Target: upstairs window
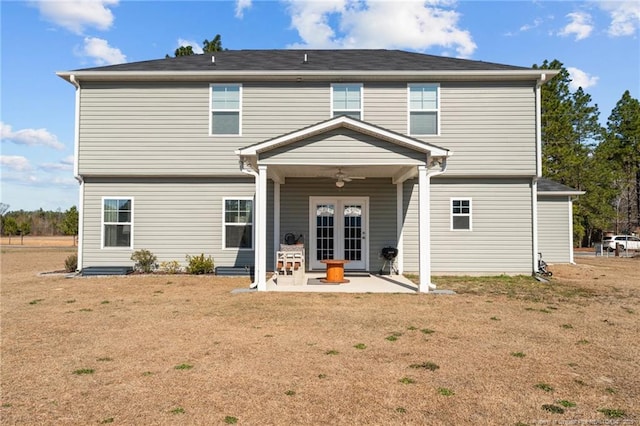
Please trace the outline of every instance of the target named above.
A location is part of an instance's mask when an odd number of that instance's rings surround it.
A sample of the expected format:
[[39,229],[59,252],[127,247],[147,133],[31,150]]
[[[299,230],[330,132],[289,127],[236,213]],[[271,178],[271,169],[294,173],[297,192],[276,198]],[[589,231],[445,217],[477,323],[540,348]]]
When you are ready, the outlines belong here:
[[103,198],[103,248],[132,248],[133,207],[133,199],[129,198]]
[[332,84],[332,116],[335,117],[342,115],[346,115],[356,119],[362,120],[362,84]]
[[211,135],[241,135],[241,84],[211,84],[211,124],[210,122]]
[[229,249],[253,249],[253,203],[252,199],[247,199],[242,198],[238,199],[224,199],[224,248]]
[[427,135],[439,135],[439,86],[435,84],[410,84],[408,88],[409,92],[409,131],[410,135],[418,136]]
[[472,214],[472,204],[471,199],[467,198],[462,199],[451,199],[451,230],[472,230],[471,212]]

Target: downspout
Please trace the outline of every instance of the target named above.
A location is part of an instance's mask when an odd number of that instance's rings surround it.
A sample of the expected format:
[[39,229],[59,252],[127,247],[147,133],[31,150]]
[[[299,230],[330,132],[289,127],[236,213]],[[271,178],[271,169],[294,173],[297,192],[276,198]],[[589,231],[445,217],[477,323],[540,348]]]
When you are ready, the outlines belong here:
[[[247,159],[241,156],[239,163],[240,163],[240,172],[253,176],[255,179],[255,185],[256,191],[255,190],[254,212],[259,202],[259,191],[257,190],[259,182],[259,174],[253,167]],[[261,232],[256,223],[254,226],[254,281],[250,285],[250,289],[256,289],[258,286],[258,279],[259,273],[258,269],[259,261],[259,245],[257,242],[257,237],[259,232]],[[255,213],[254,215],[254,221],[255,219]]]
[[[428,292],[437,286],[431,282],[431,217],[430,213],[431,209],[430,196],[430,192],[431,178],[438,176],[446,172],[447,166],[447,158],[445,157],[440,164],[440,170],[435,170],[424,166],[419,166],[419,176],[423,178],[419,180],[420,202],[421,206],[419,210],[420,222],[419,230],[424,230],[424,235],[420,235],[419,240],[420,259],[419,272],[419,292]],[[420,172],[421,167],[424,167],[424,172]]]
[[534,276],[538,269],[538,253],[539,249],[538,232],[537,185],[538,181],[542,176],[542,148],[541,125],[541,87],[546,80],[546,74],[542,73],[536,83],[535,91],[536,113],[536,174],[531,183],[532,211],[532,273]]
[[76,272],[82,271],[83,259],[83,252],[84,216],[84,201],[85,183],[83,178],[79,173],[79,137],[80,115],[80,95],[81,87],[79,82],[73,74],[71,74],[69,80],[76,87],[75,102],[75,115],[74,138],[74,177],[79,183],[78,221],[77,262]]

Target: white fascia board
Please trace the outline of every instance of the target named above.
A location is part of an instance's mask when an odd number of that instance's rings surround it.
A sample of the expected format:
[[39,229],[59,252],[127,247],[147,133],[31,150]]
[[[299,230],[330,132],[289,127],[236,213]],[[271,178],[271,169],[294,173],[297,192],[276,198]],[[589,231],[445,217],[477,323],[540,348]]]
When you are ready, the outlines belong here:
[[576,196],[583,195],[587,192],[583,191],[537,191],[537,196]]
[[[321,81],[343,79],[351,79],[355,81],[395,81],[400,80],[408,82],[429,80],[438,81],[513,81],[517,80],[548,81],[559,72],[558,70],[538,69],[510,70],[483,70],[437,71],[423,71],[419,70],[403,71],[360,71],[356,70],[336,71],[265,70],[245,71],[218,71],[214,69],[210,71],[102,71],[96,70],[60,71],[55,74],[69,82],[72,74],[79,80],[97,81],[244,81]],[[543,74],[549,77],[544,79]]]

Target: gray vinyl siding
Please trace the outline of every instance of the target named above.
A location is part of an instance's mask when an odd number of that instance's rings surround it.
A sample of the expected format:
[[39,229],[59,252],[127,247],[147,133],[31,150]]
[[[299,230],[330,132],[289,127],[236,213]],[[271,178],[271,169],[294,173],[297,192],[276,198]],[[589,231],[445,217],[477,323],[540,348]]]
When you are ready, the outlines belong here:
[[424,164],[428,158],[426,154],[347,129],[337,129],[310,138],[268,151],[259,157],[262,164],[288,164],[292,165],[301,164],[344,164],[347,157],[349,165],[390,164],[396,164],[400,163],[410,165]]
[[[216,266],[237,266],[254,265],[254,250],[223,249],[223,198],[254,197],[254,179],[194,178],[175,179],[165,178],[112,178],[108,179],[92,178],[86,180],[84,187],[84,224],[82,248],[84,254],[82,267],[97,266],[132,266],[131,255],[134,250],[145,249],[152,251],[158,258],[158,262],[175,260],[184,265],[186,255],[197,255],[202,253],[212,256]],[[102,197],[133,197],[133,249],[109,248],[101,249],[102,224],[101,219]]]
[[[467,179],[433,178],[431,189],[431,256],[432,274],[530,274],[532,270],[532,213],[531,190],[529,181],[522,179]],[[405,195],[404,268],[405,272],[418,272],[418,232],[417,227],[418,201],[418,187],[417,180],[405,183]],[[472,231],[451,230],[450,198],[472,198]]]
[[[383,247],[390,244],[396,244],[396,186],[392,184],[390,179],[370,179],[350,182],[338,191],[332,179],[310,179],[293,178],[287,179],[286,184],[281,186],[281,229],[280,242],[285,234],[290,232],[296,235],[303,235],[307,250],[306,257],[307,265],[309,265],[309,197],[315,196],[322,197],[369,197],[369,233],[366,237],[369,244],[369,269],[373,271],[379,270],[382,264],[379,254]],[[268,259],[267,264],[273,264],[272,260]]]
[[568,197],[564,196],[544,196],[538,195],[538,236],[539,250],[542,254],[544,260],[549,263],[567,263],[571,261],[570,257],[570,253],[572,242],[572,237],[570,234],[569,217],[569,204]]
[[[239,175],[239,169],[235,150],[312,125],[330,118],[330,83],[246,83],[242,85],[242,134],[238,136],[210,136],[209,84],[178,82],[156,83],[84,83],[80,92],[79,173],[84,176],[209,176]],[[440,84],[440,135],[420,139],[451,150],[455,153],[448,163],[448,175],[531,176],[535,174],[535,92],[533,83],[462,83],[448,82]],[[365,83],[363,108],[365,121],[404,134],[408,132],[407,83]]]

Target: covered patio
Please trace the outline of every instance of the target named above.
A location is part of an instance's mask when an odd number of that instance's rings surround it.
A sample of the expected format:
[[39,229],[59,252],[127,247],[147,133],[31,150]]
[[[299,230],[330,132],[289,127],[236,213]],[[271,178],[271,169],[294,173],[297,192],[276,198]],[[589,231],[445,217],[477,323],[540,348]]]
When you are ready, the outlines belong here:
[[294,292],[323,292],[346,293],[408,293],[413,294],[417,293],[419,289],[417,285],[402,275],[393,275],[363,274],[359,273],[353,274],[347,273],[345,277],[350,281],[342,284],[326,284],[319,281],[326,276],[321,272],[310,272],[306,274],[306,283],[299,285],[290,285],[278,284],[277,275],[272,276],[266,283],[267,291]]

